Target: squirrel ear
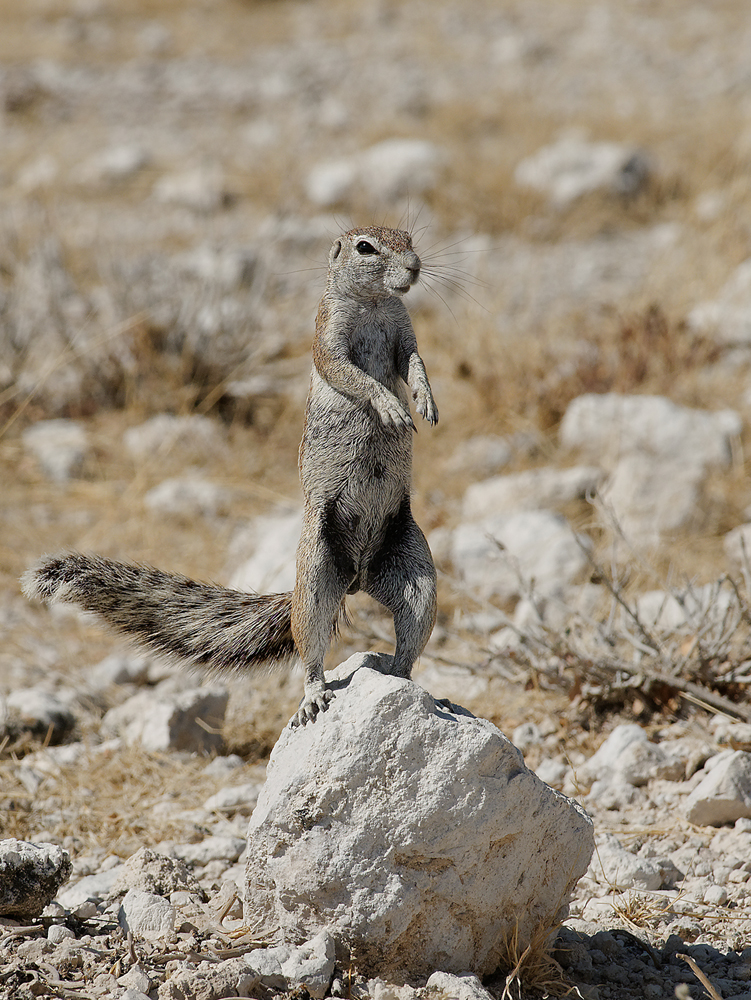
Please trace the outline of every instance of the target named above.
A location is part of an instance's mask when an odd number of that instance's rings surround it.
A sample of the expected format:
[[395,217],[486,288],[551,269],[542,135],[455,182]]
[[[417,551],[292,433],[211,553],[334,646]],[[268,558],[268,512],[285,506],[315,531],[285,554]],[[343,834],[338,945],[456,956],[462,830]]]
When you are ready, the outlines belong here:
[[337,259],[340,253],[342,248],[342,244],[341,240],[337,239],[333,244],[329,256],[329,261],[332,262]]

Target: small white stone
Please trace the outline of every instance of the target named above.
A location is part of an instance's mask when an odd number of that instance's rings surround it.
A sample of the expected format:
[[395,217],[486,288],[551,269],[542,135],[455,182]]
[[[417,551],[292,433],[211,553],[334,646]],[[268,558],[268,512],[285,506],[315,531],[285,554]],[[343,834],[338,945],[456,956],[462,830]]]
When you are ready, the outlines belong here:
[[47,939],[54,944],[58,944],[65,939],[75,939],[75,933],[69,928],[62,924],[51,924],[47,933]]
[[472,974],[455,975],[444,972],[434,972],[429,978],[426,984],[428,990],[442,991],[444,996],[453,1000],[492,1000],[492,995],[484,989],[479,978]]
[[25,448],[36,458],[47,477],[56,482],[65,482],[77,476],[81,473],[89,448],[88,435],[81,425],[69,419],[55,419],[39,421],[24,431],[22,437]]
[[118,913],[118,921],[125,932],[131,931],[136,938],[140,937],[152,940],[163,940],[170,939],[174,932],[175,910],[171,903],[162,897],[142,890],[130,889],[124,897]]
[[712,884],[705,891],[703,897],[703,901],[708,904],[713,905],[724,906],[728,900],[728,895],[727,891],[723,886]]

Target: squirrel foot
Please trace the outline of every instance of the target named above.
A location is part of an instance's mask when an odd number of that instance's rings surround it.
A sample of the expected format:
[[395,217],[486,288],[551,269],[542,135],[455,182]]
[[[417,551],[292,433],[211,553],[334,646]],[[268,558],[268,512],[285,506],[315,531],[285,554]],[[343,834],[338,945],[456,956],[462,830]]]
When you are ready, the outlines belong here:
[[301,725],[305,725],[308,721],[313,722],[320,712],[325,712],[334,696],[334,692],[322,685],[305,692],[299,708],[290,721],[290,726],[294,728]]

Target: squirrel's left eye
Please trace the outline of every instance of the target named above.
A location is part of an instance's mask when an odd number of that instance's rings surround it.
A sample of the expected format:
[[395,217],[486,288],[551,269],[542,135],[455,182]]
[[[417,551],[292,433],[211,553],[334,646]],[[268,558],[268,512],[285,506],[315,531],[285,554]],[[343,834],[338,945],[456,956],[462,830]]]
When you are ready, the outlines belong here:
[[372,244],[364,240],[362,240],[357,243],[355,248],[360,255],[372,255],[377,253],[376,248]]

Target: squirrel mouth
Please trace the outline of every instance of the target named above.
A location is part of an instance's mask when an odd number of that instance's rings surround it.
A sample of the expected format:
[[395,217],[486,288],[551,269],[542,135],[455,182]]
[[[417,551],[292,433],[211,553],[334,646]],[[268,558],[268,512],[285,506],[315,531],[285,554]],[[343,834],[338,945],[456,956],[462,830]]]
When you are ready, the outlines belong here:
[[395,287],[394,290],[395,292],[403,294],[409,291],[411,287],[411,283],[407,283],[407,284],[400,286]]

